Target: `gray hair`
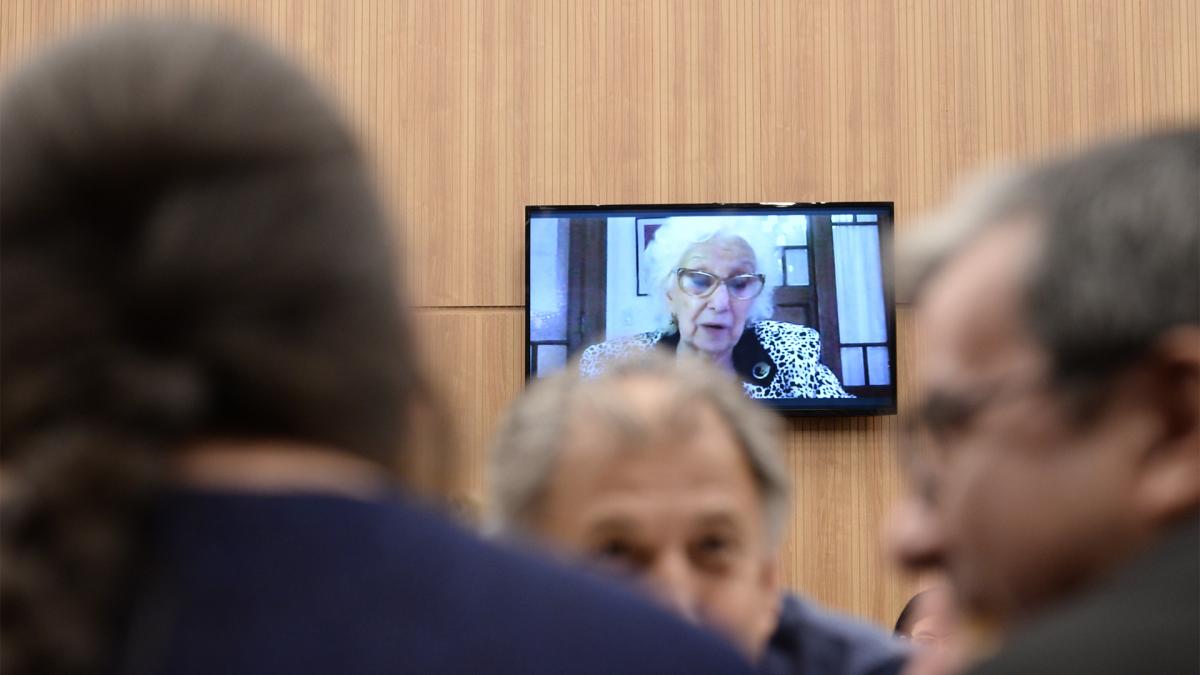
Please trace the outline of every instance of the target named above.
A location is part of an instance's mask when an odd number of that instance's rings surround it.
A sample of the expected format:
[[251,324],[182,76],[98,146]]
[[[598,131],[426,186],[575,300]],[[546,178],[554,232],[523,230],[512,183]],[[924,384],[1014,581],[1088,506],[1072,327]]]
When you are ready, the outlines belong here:
[[[670,431],[700,402],[710,404],[734,434],[751,468],[757,487],[769,544],[773,550],[781,541],[790,503],[791,483],[779,447],[779,417],[750,399],[733,379],[699,359],[677,359],[655,351],[616,361],[599,376],[582,378],[577,367],[567,367],[548,378],[534,383],[511,408],[494,443],[489,458],[489,530],[507,535],[525,533],[548,487],[558,458],[564,451],[577,422],[586,418],[619,434],[622,447],[637,447],[657,432]],[[663,398],[663,407],[650,416],[628,404],[620,385],[638,377],[650,377],[669,384],[672,392]]]
[[777,255],[778,249],[768,231],[748,224],[745,219],[735,216],[679,216],[669,218],[655,233],[653,241],[648,245],[645,255],[653,287],[658,290],[659,304],[656,316],[656,325],[669,332],[674,329],[673,317],[666,293],[676,282],[675,272],[689,251],[696,245],[724,237],[742,239],[754,253],[757,273],[763,273],[766,281],[762,293],[754,300],[746,319],[751,322],[770,318],[774,312],[773,291],[781,282]]
[[1042,245],[1029,264],[1025,304],[1030,329],[1051,356],[1059,384],[1087,383],[1119,371],[1147,350],[1156,338],[1173,327],[1200,324],[1200,128],[1193,127],[1105,143],[1068,157],[1029,168],[992,186],[957,225],[959,236],[943,236],[939,251],[927,244],[942,234],[922,234],[922,245],[907,246],[914,295],[942,262],[958,253],[982,229],[1025,216],[1041,229]]
[[1004,220],[1011,212],[1022,181],[1027,179],[1028,171],[1014,167],[979,172],[962,181],[951,199],[938,209],[922,216],[911,227],[912,231],[897,241],[896,292],[900,302],[914,302],[931,277],[993,224]]

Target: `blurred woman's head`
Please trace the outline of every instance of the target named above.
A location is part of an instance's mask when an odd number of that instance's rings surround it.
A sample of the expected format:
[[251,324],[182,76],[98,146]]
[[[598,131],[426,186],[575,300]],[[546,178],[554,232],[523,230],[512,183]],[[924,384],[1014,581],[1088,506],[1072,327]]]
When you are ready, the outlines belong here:
[[956,618],[953,597],[948,587],[938,586],[920,592],[912,597],[901,612],[894,628],[894,634],[920,648],[944,649],[956,631]]
[[[169,22],[124,22],[80,35],[29,61],[0,93],[0,194],[0,255],[2,259],[2,456],[4,479],[4,670],[40,663],[50,672],[92,668],[104,658],[110,622],[138,554],[138,515],[162,483],[166,457],[179,447],[208,439],[278,440],[330,447],[389,466],[395,459],[410,399],[421,386],[393,271],[387,227],[356,143],[333,107],[297,69],[256,42],[221,27]],[[74,592],[70,574],[86,576],[89,592]]]

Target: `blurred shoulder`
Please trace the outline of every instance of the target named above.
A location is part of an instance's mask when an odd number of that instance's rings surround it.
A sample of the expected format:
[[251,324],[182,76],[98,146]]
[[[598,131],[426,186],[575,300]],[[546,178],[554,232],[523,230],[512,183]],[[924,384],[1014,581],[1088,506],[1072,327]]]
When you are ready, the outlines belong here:
[[443,531],[441,537],[454,550],[438,563],[433,555],[430,566],[439,568],[439,583],[445,587],[441,603],[448,610],[438,613],[459,631],[461,650],[491,673],[647,673],[670,672],[707,673],[748,673],[749,665],[729,648],[624,589],[523,552],[495,547],[466,532],[448,535]]
[[1036,619],[1018,633],[995,656],[968,672],[972,675],[1034,675],[1060,673],[1196,673],[1200,646],[1200,573],[1200,516],[1195,516],[1163,536],[1151,550],[1111,577],[1108,581]]
[[363,499],[314,495],[202,494],[173,495],[160,509],[155,538],[168,561],[173,628],[158,673],[379,673],[384,672],[530,674],[534,675],[691,672],[702,673],[744,672],[747,667],[736,653],[622,589],[541,559],[496,547],[429,510],[398,496]]
[[880,675],[900,672],[908,658],[907,648],[881,629],[868,623],[829,611],[806,601],[793,594],[786,594],[782,601],[778,627],[768,643],[764,670],[769,673],[802,672],[821,672],[833,675]]

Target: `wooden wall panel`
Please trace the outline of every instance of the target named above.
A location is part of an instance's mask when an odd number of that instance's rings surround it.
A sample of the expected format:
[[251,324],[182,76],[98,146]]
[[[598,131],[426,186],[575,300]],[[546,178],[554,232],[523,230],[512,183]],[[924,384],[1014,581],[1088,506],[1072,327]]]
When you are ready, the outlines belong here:
[[426,373],[444,408],[450,411],[453,449],[463,455],[459,464],[462,468],[454,487],[467,495],[473,505],[481,506],[484,490],[484,452],[504,409],[519,394],[524,382],[523,371],[524,311],[516,308],[476,309],[443,308],[418,311],[419,341],[425,357]]
[[520,306],[523,300],[521,208],[525,203],[578,202],[815,200],[893,198],[904,216],[933,203],[959,174],[983,162],[1041,154],[1094,136],[1196,117],[1200,102],[1195,3],[1184,0],[900,0],[888,1],[692,0],[562,2],[558,0],[11,0],[4,5],[0,58],[5,64],[47,38],[97,19],[135,11],[172,12],[231,20],[260,33],[306,63],[341,100],[378,160],[383,192],[410,225],[400,230],[407,249],[417,254],[410,271],[415,302],[424,306]]
[[[521,389],[524,204],[790,200],[895,200],[902,221],[939,200],[959,177],[983,163],[1038,157],[1100,135],[1200,119],[1200,6],[1190,0],[588,0],[8,0],[0,6],[0,71],[48,39],[101,19],[131,12],[178,13],[230,21],[257,32],[303,62],[343,105],[378,167],[381,193],[395,211],[412,299],[420,307],[430,372],[453,404],[464,454],[459,480],[472,495],[482,494],[482,450],[500,412]],[[877,531],[887,502],[900,488],[894,460],[894,418],[792,422],[787,450],[799,496],[785,563],[787,581],[827,603],[888,624],[912,586],[881,559]],[[899,369],[902,395],[909,391],[918,342],[906,312],[901,311]]]

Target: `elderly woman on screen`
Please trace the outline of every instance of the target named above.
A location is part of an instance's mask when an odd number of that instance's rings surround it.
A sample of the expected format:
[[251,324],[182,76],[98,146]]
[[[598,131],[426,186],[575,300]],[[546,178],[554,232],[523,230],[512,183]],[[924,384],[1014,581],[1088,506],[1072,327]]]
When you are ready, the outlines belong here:
[[805,326],[768,320],[773,311],[773,282],[765,273],[777,258],[775,245],[764,231],[729,217],[677,217],[669,219],[656,233],[645,254],[655,288],[662,301],[659,318],[660,329],[627,337],[616,338],[588,347],[581,356],[580,369],[585,376],[599,374],[615,358],[660,347],[674,351],[680,357],[701,357],[738,374],[748,395],[755,398],[849,398],[834,374],[820,362],[820,337],[816,330]]

